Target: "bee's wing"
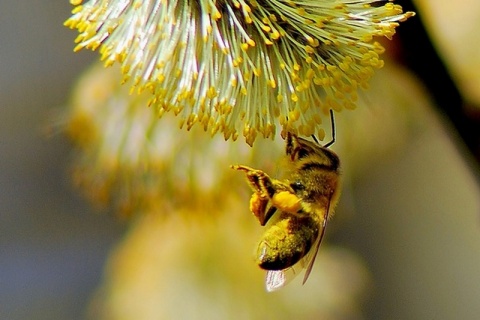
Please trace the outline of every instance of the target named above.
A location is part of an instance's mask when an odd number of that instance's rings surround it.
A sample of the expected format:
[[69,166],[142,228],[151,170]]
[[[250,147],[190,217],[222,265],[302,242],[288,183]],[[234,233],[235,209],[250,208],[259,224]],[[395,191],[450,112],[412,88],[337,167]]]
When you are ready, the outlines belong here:
[[285,273],[286,268],[285,270],[271,270],[267,271],[265,281],[266,288],[267,292],[272,292],[277,290],[281,288],[286,285],[287,281],[287,277]]
[[265,280],[266,290],[269,292],[275,291],[280,289],[285,286],[289,283],[305,269],[307,269],[304,277],[303,284],[304,284],[310,273],[312,269],[316,254],[318,250],[320,243],[320,237],[317,237],[316,241],[314,242],[314,246],[305,257],[304,257],[294,265],[290,267],[286,268],[282,270],[267,270]]
[[319,235],[315,241],[314,246],[303,260],[304,267],[306,268],[302,284],[305,284],[313,268],[314,263],[323,237],[325,232],[327,222],[326,217],[324,221],[323,221],[321,230]]
[[287,284],[294,278],[298,275],[303,268],[298,263],[291,267],[281,270],[271,270],[267,271],[265,281],[266,289],[268,292],[272,292],[278,290],[283,287]]
[[325,233],[326,228],[329,215],[330,203],[330,198],[323,217],[323,219],[321,229],[317,238],[314,243],[313,247],[302,260],[302,263],[304,263],[304,265],[307,265],[304,277],[302,284],[305,284],[312,270],[318,251],[323,238]]

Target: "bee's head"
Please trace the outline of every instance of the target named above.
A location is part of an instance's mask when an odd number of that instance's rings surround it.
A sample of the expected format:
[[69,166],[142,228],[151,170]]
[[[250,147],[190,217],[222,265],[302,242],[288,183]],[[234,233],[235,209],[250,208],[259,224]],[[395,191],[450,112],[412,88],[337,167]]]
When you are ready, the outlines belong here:
[[286,154],[291,162],[300,162],[298,161],[307,162],[312,162],[306,159],[312,159],[318,165],[330,168],[336,170],[339,166],[339,160],[335,153],[328,149],[315,142],[304,139],[299,137],[292,133],[288,132],[286,139]]
[[286,139],[286,154],[290,157],[292,161],[297,161],[309,156],[309,155],[321,153],[322,148],[319,144],[303,139],[292,133],[288,132]]

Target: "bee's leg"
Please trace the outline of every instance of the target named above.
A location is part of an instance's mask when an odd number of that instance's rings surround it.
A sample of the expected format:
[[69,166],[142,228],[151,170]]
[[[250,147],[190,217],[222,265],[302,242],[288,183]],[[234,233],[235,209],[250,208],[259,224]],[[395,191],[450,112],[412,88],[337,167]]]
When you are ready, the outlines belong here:
[[266,173],[261,170],[254,169],[246,166],[240,165],[233,165],[232,168],[238,170],[245,171],[247,176],[248,181],[250,186],[254,192],[259,194],[260,197],[265,198],[271,198],[276,191],[273,185],[273,180]]
[[253,193],[250,202],[250,210],[258,220],[261,226],[264,226],[274,213],[277,209],[269,204],[270,200],[269,198],[261,197],[259,193]]
[[250,199],[250,210],[257,219],[259,220],[260,224],[262,224],[263,219],[269,199],[267,198],[262,197],[257,193],[255,191]]
[[275,179],[271,179],[265,172],[245,166],[232,166],[233,169],[244,171],[247,173],[247,178],[250,185],[254,192],[250,202],[250,206],[251,210],[260,221],[261,225],[265,224],[275,211],[275,209],[266,208],[268,201],[272,200],[271,207],[277,208],[283,211],[291,213],[297,213],[301,208],[301,201],[295,194],[291,186],[287,183]]
[[250,200],[250,209],[257,218],[262,226],[264,226],[277,210],[277,209],[284,212],[294,213],[298,213],[302,207],[300,199],[294,194],[288,191],[280,191],[273,194],[271,198],[263,198],[257,193],[253,193],[253,194]]
[[246,173],[249,184],[255,193],[258,193],[260,197],[272,199],[274,195],[280,191],[287,191],[293,193],[293,189],[287,184],[275,179],[270,178],[264,171],[251,168],[246,166],[239,165],[230,166],[236,170],[246,171]]
[[251,211],[259,221],[263,227],[273,215],[277,209],[271,202],[272,198],[276,195],[278,189],[284,189],[289,186],[283,186],[281,182],[270,178],[265,172],[242,165],[233,165],[232,168],[236,170],[246,171],[247,180],[254,193],[250,200],[250,209]]
[[267,208],[270,198],[263,185],[260,181],[265,178],[269,179],[268,175],[266,175],[263,171],[251,168],[246,166],[236,165],[232,165],[231,168],[237,170],[245,171],[246,173],[248,182],[254,193],[252,195],[250,202],[250,210],[259,221],[262,226],[264,225],[275,211],[277,209],[270,207],[267,213]]
[[[300,198],[296,196],[295,192],[288,182],[284,182],[276,179],[272,179],[261,170],[262,175],[257,176],[259,186],[263,192],[267,194],[271,201],[271,206],[276,208],[282,211],[290,213],[296,213],[300,211],[302,207]],[[271,215],[270,216],[266,215],[265,223],[269,219]]]
[[232,165],[231,168],[235,170],[246,171],[244,172],[248,175],[247,176],[248,183],[255,193],[261,193],[260,185],[258,183],[258,172],[262,172],[263,174],[263,171],[257,170],[246,166],[236,165]]

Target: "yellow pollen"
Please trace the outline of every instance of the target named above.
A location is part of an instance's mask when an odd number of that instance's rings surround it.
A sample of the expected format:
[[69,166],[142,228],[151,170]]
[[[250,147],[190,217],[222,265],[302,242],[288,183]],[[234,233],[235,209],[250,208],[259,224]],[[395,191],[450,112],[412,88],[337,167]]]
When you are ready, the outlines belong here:
[[215,20],[220,20],[222,16],[220,12],[217,10],[215,10],[212,14],[212,18]]
[[276,30],[275,30],[269,34],[271,39],[276,40],[280,38],[280,33]]
[[261,29],[266,32],[270,32],[271,30],[271,28],[269,26],[265,25],[261,25]]
[[359,88],[367,88],[375,69],[383,67],[381,56],[385,50],[376,38],[391,38],[400,22],[410,17],[413,13],[402,13],[402,7],[389,1],[321,1],[314,5],[307,1],[286,0],[278,3],[281,7],[271,8],[277,4],[258,0],[206,1],[193,8],[189,1],[175,1],[161,0],[157,10],[149,12],[148,1],[135,0],[129,1],[128,9],[115,8],[117,1],[93,1],[69,0],[74,5],[73,16],[65,21],[64,25],[78,31],[74,51],[85,49],[99,49],[101,59],[106,67],[117,63],[121,69],[122,82],[128,82],[134,93],[144,91],[153,96],[146,100],[160,115],[169,111],[179,115],[188,129],[198,122],[207,131],[213,134],[219,131],[227,138],[234,139],[243,134],[250,145],[259,133],[268,138],[273,135],[279,122],[287,129],[306,135],[318,132],[317,126],[330,110],[355,109]]
[[208,98],[212,99],[216,97],[217,96],[217,92],[214,87],[210,87],[208,90],[207,95]]

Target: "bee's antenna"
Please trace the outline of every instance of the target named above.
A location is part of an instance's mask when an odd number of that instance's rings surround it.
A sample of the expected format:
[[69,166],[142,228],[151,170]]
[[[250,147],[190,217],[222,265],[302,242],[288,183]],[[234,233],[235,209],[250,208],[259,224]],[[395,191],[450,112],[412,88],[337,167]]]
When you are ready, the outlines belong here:
[[[335,123],[334,114],[332,109],[330,109],[331,126],[332,134],[332,140],[323,146],[325,148],[327,148],[332,145],[335,141]],[[314,140],[316,141],[316,137]]]
[[312,137],[315,142],[315,143],[319,144],[319,142],[315,135],[310,136]]

